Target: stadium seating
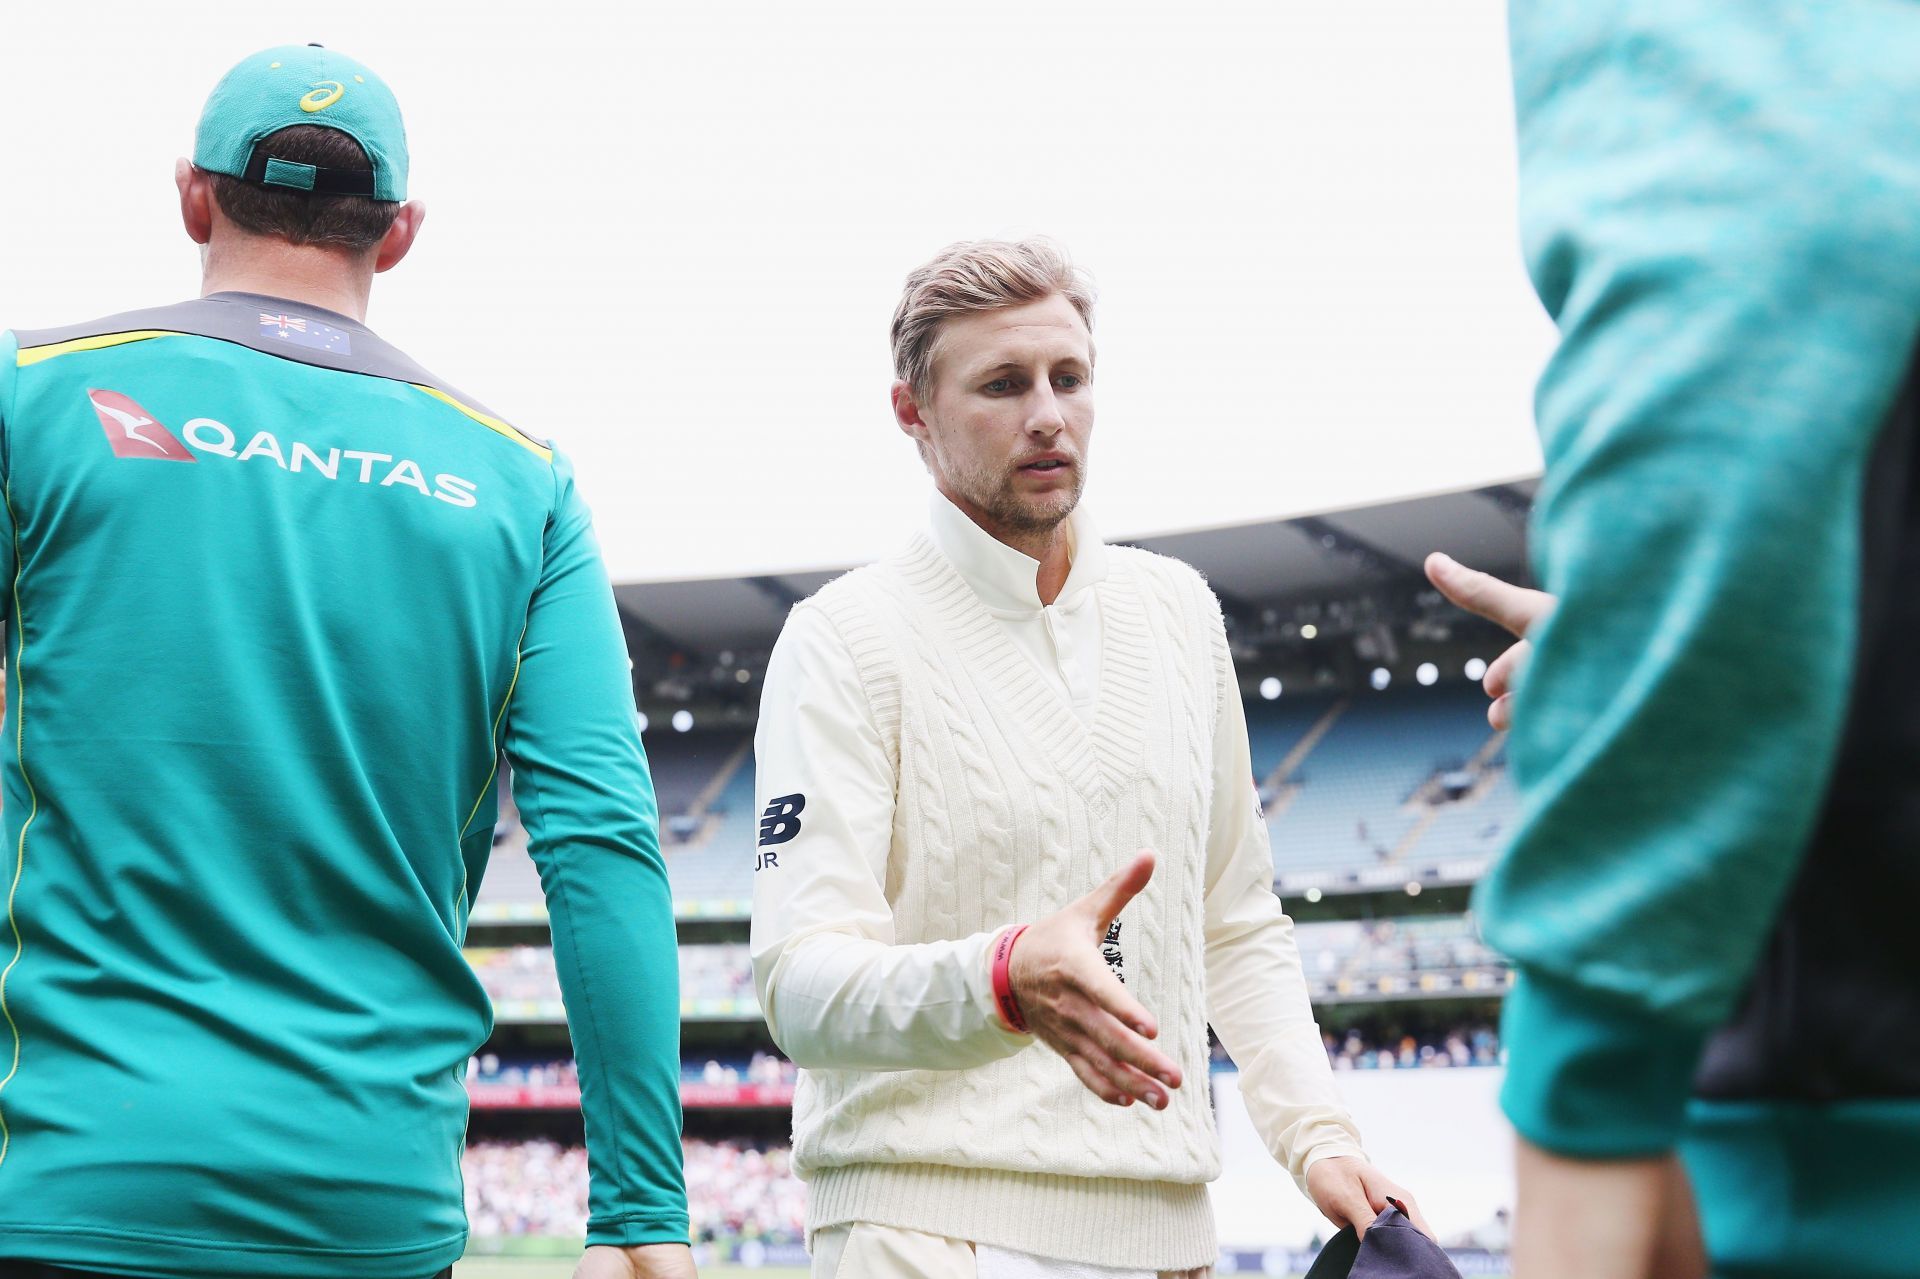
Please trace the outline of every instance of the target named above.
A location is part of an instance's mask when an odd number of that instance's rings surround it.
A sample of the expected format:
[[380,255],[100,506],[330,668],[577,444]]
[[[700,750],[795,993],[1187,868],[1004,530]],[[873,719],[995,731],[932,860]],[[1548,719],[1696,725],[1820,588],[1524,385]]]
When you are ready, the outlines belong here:
[[1274,846],[1277,881],[1285,893],[1306,887],[1376,887],[1416,878],[1468,879],[1472,874],[1438,873],[1476,858],[1475,873],[1494,846],[1510,810],[1489,807],[1511,794],[1501,788],[1500,739],[1485,723],[1485,697],[1472,685],[1352,694],[1339,700],[1318,701],[1291,714],[1276,710],[1250,714],[1249,733],[1256,746],[1256,767],[1269,758],[1282,768],[1260,779]]
[[1511,980],[1507,963],[1479,940],[1470,916],[1440,915],[1377,920],[1343,920],[1298,924],[1295,931],[1310,994],[1316,1002],[1492,995],[1503,993]]
[[[1310,693],[1247,704],[1251,756],[1272,832],[1278,885],[1288,895],[1309,887],[1334,889],[1396,885],[1410,879],[1457,883],[1477,878],[1511,826],[1518,806],[1499,737],[1485,723],[1485,698],[1475,686],[1458,685],[1336,695]],[[645,738],[661,807],[664,851],[679,915],[744,919],[750,905],[755,826],[753,765],[748,734],[731,728],[674,733],[655,729]],[[504,803],[493,855],[475,906],[477,921],[538,917],[541,888],[510,801]]]
[[[750,734],[736,729],[694,730],[684,733],[657,729],[646,734],[645,742],[661,816],[661,842],[679,915],[744,918],[751,894],[751,851],[753,844],[753,776]],[[537,871],[527,852],[525,835],[504,783],[500,794],[500,819],[488,868],[474,903],[473,919],[484,923],[543,918],[542,893]]]

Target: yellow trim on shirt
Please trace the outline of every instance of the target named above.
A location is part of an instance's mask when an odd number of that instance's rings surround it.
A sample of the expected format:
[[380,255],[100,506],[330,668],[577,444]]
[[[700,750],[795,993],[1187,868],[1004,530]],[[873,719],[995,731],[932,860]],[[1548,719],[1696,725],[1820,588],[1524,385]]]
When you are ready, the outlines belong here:
[[[7,895],[5,915],[15,943],[15,952],[0,974],[0,1015],[4,1015],[12,1037],[11,1061],[5,1077],[0,1079],[0,1090],[4,1090],[18,1071],[21,1052],[21,1038],[18,1026],[6,1004],[5,993],[7,979],[23,955],[24,944],[13,906],[24,868],[24,856],[27,833],[37,816],[38,799],[24,762],[24,673],[22,663],[24,648],[24,628],[17,625],[22,615],[18,592],[19,562],[19,541],[17,520],[13,520],[9,484],[5,490],[5,499],[13,531],[15,574],[12,584],[16,629],[20,631],[13,670],[15,684],[16,752],[22,778],[30,797],[30,811],[21,829],[16,855],[16,862]],[[0,1166],[4,1163],[10,1144],[10,1131],[0,1112]]]
[[161,337],[186,335],[176,331],[158,330],[139,330],[117,333],[103,334],[33,347],[20,348],[16,358],[16,367],[25,367],[66,354],[101,349]]
[[417,389],[451,406],[467,417],[485,426],[549,462],[553,459],[552,450],[536,442],[522,432],[503,421],[472,408],[440,390],[423,384],[411,384]]

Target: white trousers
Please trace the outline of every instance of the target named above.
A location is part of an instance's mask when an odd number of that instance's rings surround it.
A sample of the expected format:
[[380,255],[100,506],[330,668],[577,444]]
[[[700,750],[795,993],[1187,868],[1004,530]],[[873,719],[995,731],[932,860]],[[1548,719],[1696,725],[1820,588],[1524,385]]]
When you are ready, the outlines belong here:
[[865,1223],[857,1223],[820,1230],[815,1236],[811,1271],[812,1279],[1209,1279],[1211,1267],[1175,1272],[1119,1269],[1044,1258],[914,1231]]

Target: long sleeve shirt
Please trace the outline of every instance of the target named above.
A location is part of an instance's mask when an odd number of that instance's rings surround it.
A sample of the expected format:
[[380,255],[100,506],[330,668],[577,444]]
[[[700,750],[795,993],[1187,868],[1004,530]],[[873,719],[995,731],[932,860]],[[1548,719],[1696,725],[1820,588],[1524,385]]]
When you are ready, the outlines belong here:
[[78,1270],[331,1279],[432,1273],[458,1259],[467,1243],[458,1162],[468,1111],[461,1069],[490,1032],[492,1006],[461,950],[469,906],[490,852],[496,758],[505,751],[551,908],[555,952],[582,1077],[595,1243],[684,1242],[688,1226],[679,1147],[677,949],[649,775],[636,728],[621,630],[586,508],[565,457],[475,406],[352,319],[278,298],[224,294],[50,333],[0,335],[0,581],[8,586],[5,799],[9,925],[0,934],[0,1251]]

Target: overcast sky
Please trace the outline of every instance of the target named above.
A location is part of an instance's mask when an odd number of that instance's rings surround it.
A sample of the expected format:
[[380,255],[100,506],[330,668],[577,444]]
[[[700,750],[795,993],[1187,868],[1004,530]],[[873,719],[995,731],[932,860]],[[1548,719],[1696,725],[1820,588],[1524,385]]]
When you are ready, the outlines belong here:
[[922,519],[928,480],[888,412],[887,326],[903,274],[952,239],[1042,232],[1061,240],[1099,282],[1097,404],[1089,502],[1110,537],[1271,518],[1513,478],[1538,469],[1529,395],[1552,333],[1525,283],[1517,243],[1504,6],[1496,0],[1323,5],[1047,3],[397,4],[89,3],[9,7],[0,50],[0,116],[12,125],[0,218],[0,326],[51,326],[195,294],[198,258],[179,227],[170,175],[209,88],[232,62],[260,47],[317,40],[374,65],[399,94],[413,145],[412,191],[431,211],[415,255],[377,285],[369,323],[435,373],[574,457],[618,581],[850,565],[889,551]]

